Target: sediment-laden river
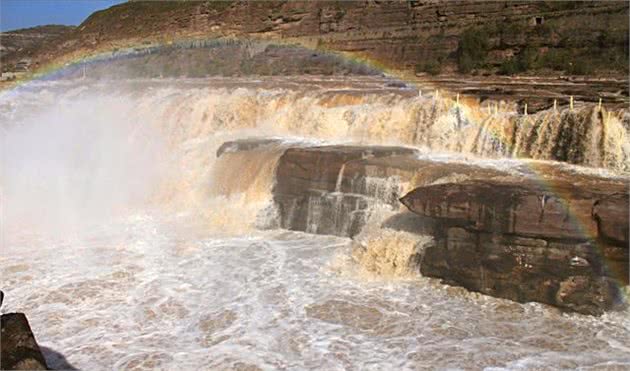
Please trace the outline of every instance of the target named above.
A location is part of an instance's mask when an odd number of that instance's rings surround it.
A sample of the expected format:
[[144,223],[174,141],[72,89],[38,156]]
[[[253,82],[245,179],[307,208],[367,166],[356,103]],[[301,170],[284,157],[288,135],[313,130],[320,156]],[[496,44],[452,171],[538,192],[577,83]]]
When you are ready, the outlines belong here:
[[[565,126],[561,113],[541,113],[525,119],[471,103],[458,109],[452,103],[376,77],[222,79],[50,82],[31,84],[0,95],[3,224],[0,268],[5,296],[3,312],[25,311],[39,343],[64,355],[69,363],[80,369],[331,369],[574,369],[597,370],[630,368],[630,312],[612,311],[599,317],[565,313],[540,303],[521,304],[448,286],[409,270],[372,269],[379,256],[356,258],[351,238],[317,235],[279,229],[271,200],[275,164],[285,143],[346,143],[402,145],[421,149],[426,157],[449,163],[453,157],[487,167],[510,169],[515,161],[501,158],[528,155],[540,159],[559,159],[594,166],[574,170],[609,178],[623,177],[628,165],[628,141],[625,130],[616,117],[607,122],[605,133],[578,129],[593,116],[586,115],[566,141],[560,129]],[[280,144],[253,164],[244,159],[216,161],[217,149],[227,140],[254,136],[274,137]],[[378,234],[369,240],[393,250],[405,241],[405,233]],[[548,142],[557,138],[572,150]]]

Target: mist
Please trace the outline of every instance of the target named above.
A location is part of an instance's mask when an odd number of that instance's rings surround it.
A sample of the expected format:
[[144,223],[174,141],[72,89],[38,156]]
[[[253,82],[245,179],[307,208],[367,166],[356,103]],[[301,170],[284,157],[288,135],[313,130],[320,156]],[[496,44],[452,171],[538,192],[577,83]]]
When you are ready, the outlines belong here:
[[158,131],[151,129],[150,122],[143,122],[135,113],[134,100],[125,94],[105,96],[87,93],[78,98],[70,96],[48,102],[42,107],[26,112],[12,112],[13,120],[5,114],[2,118],[2,170],[1,174],[3,217],[7,232],[16,228],[49,233],[77,230],[89,224],[102,223],[122,214],[127,209],[137,207],[146,202],[159,179],[165,173],[159,159],[165,147]]

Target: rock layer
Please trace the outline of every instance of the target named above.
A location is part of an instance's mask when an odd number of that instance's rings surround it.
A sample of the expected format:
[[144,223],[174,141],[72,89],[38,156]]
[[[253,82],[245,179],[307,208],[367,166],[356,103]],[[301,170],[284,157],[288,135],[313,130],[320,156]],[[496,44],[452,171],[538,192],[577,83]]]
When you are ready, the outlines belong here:
[[507,175],[500,171],[463,164],[436,162],[419,158],[417,150],[405,147],[361,146],[329,146],[293,148],[287,149],[280,159],[276,171],[276,181],[273,191],[274,202],[279,209],[280,227],[320,234],[330,234],[342,236],[354,236],[362,229],[372,215],[378,213],[397,212],[401,206],[397,199],[414,186],[428,184],[448,178],[489,178]]
[[[223,1],[209,2],[187,1],[158,4],[146,1],[127,2],[93,14],[63,40],[42,50],[40,58],[53,58],[62,53],[70,54],[86,48],[94,49],[114,45],[118,46],[132,40],[152,41],[188,37],[240,37],[247,36],[271,39],[286,39],[303,44],[359,54],[395,66],[412,70],[427,59],[449,65],[454,62],[459,39],[463,31],[473,26],[493,24],[503,25],[498,36],[489,37],[491,63],[498,64],[509,59],[528,46],[558,50],[595,45],[607,40],[602,34],[602,24],[618,27],[621,35],[627,28],[628,4],[620,1],[557,2],[559,3],[521,1],[499,2],[476,0],[464,3],[447,1],[285,1]],[[540,18],[545,24],[537,24],[535,18]],[[515,30],[505,24],[521,27]],[[580,29],[579,35],[573,29]]]
[[358,233],[369,217],[369,209],[377,203],[393,208],[399,208],[395,198],[398,193],[399,183],[398,179],[388,183],[385,177],[369,179],[366,173],[366,161],[386,157],[414,154],[414,150],[402,147],[325,146],[321,147],[290,148],[281,156],[276,172],[276,184],[273,190],[274,201],[279,210],[280,226],[287,229],[304,231],[313,233],[352,236]]
[[230,152],[238,152],[244,155],[260,156],[260,151],[271,151],[280,146],[284,148],[275,170],[275,179],[272,194],[278,217],[278,225],[283,228],[320,234],[330,234],[342,236],[354,236],[361,230],[370,216],[377,208],[379,212],[396,212],[401,206],[398,200],[403,194],[414,187],[455,178],[476,179],[489,179],[507,175],[502,171],[465,164],[437,162],[419,158],[417,150],[408,147],[382,146],[332,145],[315,146],[302,143],[284,143],[277,139],[255,138],[225,142],[217,151],[217,157],[221,157]]
[[443,184],[417,188],[400,199],[413,213],[447,222],[439,224],[435,232],[437,243],[426,249],[421,265],[422,275],[441,278],[450,283],[463,286],[467,289],[522,302],[536,301],[587,314],[599,314],[620,304],[621,298],[620,284],[628,285],[628,194],[623,184],[602,181],[589,187],[561,182],[548,186],[529,182],[505,183],[476,181],[457,184]]

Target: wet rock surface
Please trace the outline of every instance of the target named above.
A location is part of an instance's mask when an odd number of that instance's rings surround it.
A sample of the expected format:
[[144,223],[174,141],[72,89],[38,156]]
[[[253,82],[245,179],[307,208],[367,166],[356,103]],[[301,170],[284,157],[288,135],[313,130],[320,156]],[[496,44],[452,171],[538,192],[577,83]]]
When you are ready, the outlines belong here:
[[279,210],[280,224],[282,228],[320,234],[330,234],[344,236],[352,236],[358,233],[367,220],[370,207],[377,203],[396,209],[399,207],[396,201],[399,185],[396,181],[387,184],[386,178],[368,178],[366,172],[366,161],[370,159],[413,154],[415,150],[401,147],[320,146],[322,147],[288,148],[280,158],[276,172],[276,183],[273,189],[274,202]]
[[629,239],[628,216],[628,206],[629,204],[628,193],[622,192],[618,192],[610,195],[596,201],[593,207],[592,213],[593,219],[597,222],[598,236],[602,239],[610,240],[614,243],[617,243],[627,247]]
[[10,313],[1,315],[1,339],[0,368],[3,370],[44,370],[48,369],[46,362],[39,346],[36,341],[26,317],[23,313]]
[[[576,240],[603,238],[612,233],[620,244],[627,243],[627,224],[623,232],[623,210],[606,199],[618,199],[619,204],[627,203],[628,195],[613,193],[624,190],[611,183],[611,194],[601,193],[589,188],[578,188],[571,184],[557,182],[550,185],[531,183],[504,183],[476,181],[463,183],[444,184],[418,188],[402,198],[401,202],[411,210],[422,215],[438,218],[453,219],[466,223],[467,227],[475,231],[514,234],[530,237],[577,239]],[[624,214],[627,221],[627,207]]]
[[[311,146],[285,143],[276,167],[272,195],[279,227],[311,233],[355,237],[370,223],[380,228],[433,237],[436,243],[426,244],[419,266],[422,275],[440,278],[445,282],[490,295],[522,302],[535,301],[554,305],[567,310],[590,314],[599,314],[623,305],[620,286],[628,284],[628,180],[622,177],[604,177],[592,172],[581,172],[557,163],[535,162],[515,162],[509,170],[498,166],[480,166],[460,161],[439,161],[425,157],[416,149],[401,147],[343,145]],[[222,156],[226,148],[259,157],[261,151],[279,144],[267,139],[248,139],[226,143],[217,153]]]
[[[552,108],[555,100],[558,107],[569,105],[569,97],[573,96],[575,101],[597,103],[600,98],[607,109],[623,109],[627,107],[628,99],[628,87],[625,79],[597,77],[555,76],[544,77],[538,76],[465,76],[454,74],[452,75],[430,76],[431,75],[418,76],[413,80],[420,85],[437,87],[462,94],[479,97],[484,100],[489,99],[493,101],[509,101],[517,103],[516,112],[523,112],[527,103],[527,112],[532,113]],[[597,91],[599,96],[593,95],[592,91]]]
[[255,150],[256,149],[269,146],[278,145],[282,143],[282,141],[278,139],[270,138],[269,139],[265,138],[260,139],[258,138],[250,138],[252,139],[247,139],[232,141],[228,141],[224,143],[217,149],[216,156],[221,157],[225,153],[245,151]]
[[427,178],[435,179],[445,175],[436,169],[431,170],[428,162],[416,159],[417,150],[403,147],[354,146],[348,145],[312,146],[305,144],[289,144],[267,138],[252,138],[226,142],[217,150],[217,156],[221,157],[232,151],[251,156],[259,156],[260,151],[273,150],[279,146],[285,147],[275,170],[275,182],[272,191],[274,204],[278,210],[278,224],[283,228],[320,234],[330,234],[344,236],[352,236],[358,233],[364,225],[369,215],[370,209],[378,205],[390,210],[398,210],[401,206],[398,200],[409,181],[417,182],[414,178],[415,169],[423,165],[427,166]]
[[443,184],[416,188],[400,200],[413,212],[445,223],[438,223],[435,232],[437,243],[426,250],[421,265],[422,275],[441,278],[446,282],[491,295],[522,302],[535,301],[551,304],[569,310],[589,314],[598,314],[621,305],[620,285],[628,285],[628,240],[627,236],[628,194],[623,192],[627,185],[613,181],[607,183],[601,181],[587,188],[584,184],[555,183],[551,186],[532,183],[503,183],[480,181],[465,182],[460,184]]
[[353,146],[331,146],[304,148],[289,148],[280,159],[276,173],[276,183],[273,190],[274,201],[279,210],[280,226],[284,228],[320,234],[332,234],[342,236],[354,236],[363,228],[373,212],[398,212],[401,206],[398,200],[405,192],[416,186],[456,178],[489,178],[505,176],[505,172],[471,165],[444,163],[421,159],[417,150],[403,147]]

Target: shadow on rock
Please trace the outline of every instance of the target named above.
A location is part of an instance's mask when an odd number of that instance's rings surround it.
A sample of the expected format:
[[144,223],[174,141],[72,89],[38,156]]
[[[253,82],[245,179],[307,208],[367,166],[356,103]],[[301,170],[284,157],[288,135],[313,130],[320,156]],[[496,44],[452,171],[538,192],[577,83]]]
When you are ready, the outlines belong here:
[[45,346],[40,346],[40,349],[44,357],[49,368],[53,370],[77,370],[79,369],[68,362],[64,355],[52,349]]

